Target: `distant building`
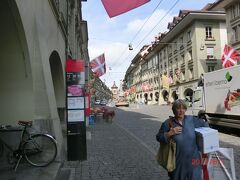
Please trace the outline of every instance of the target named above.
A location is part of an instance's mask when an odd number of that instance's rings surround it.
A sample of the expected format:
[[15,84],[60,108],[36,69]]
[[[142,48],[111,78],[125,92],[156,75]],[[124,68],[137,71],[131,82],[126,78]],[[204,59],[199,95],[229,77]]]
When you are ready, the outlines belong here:
[[179,15],[173,18],[172,22],[168,23],[168,32],[160,33],[151,44],[144,46],[134,58],[125,75],[125,79],[128,90],[135,86],[136,90],[134,97],[136,102],[144,102],[148,104],[165,104],[173,101],[179,98],[183,99],[187,98],[191,99],[193,91],[197,84],[199,78],[202,73],[213,71],[222,68],[221,61],[222,52],[227,41],[226,24],[224,11],[214,10],[207,10],[212,5],[209,4],[200,10],[180,10]]
[[111,88],[112,93],[113,97],[113,99],[112,97],[113,101],[117,101],[118,97],[118,88],[115,83],[115,82],[114,80],[113,86]]

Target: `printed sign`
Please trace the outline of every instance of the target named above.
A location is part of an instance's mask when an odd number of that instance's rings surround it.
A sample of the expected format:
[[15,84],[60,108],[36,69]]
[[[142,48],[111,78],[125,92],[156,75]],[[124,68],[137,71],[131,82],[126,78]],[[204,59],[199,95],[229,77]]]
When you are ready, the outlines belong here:
[[68,110],[68,122],[77,122],[84,121],[84,110]]
[[211,153],[208,162],[208,167],[209,179],[216,180],[220,180],[218,179],[225,180],[236,180],[235,168],[234,161],[233,149],[231,148],[220,148],[219,151],[214,152],[216,153]]
[[68,97],[67,100],[68,109],[83,109],[84,107],[84,97]]
[[85,82],[85,74],[84,72],[80,72],[78,73],[74,72],[74,73],[71,72],[66,74],[66,78],[67,86],[76,85],[84,84]]

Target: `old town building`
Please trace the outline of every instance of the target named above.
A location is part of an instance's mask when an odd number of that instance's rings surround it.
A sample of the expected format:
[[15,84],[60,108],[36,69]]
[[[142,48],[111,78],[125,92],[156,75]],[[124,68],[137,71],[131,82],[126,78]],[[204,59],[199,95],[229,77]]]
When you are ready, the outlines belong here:
[[34,127],[39,130],[43,130],[55,136],[58,143],[59,158],[65,150],[62,129],[66,124],[65,111],[66,102],[65,69],[65,62],[68,58],[84,60],[87,64],[89,60],[88,51],[88,37],[87,22],[82,19],[81,5],[82,1],[64,0],[37,0],[31,1],[23,0],[19,1],[11,0],[0,0],[0,21],[2,26],[0,30],[0,49],[1,53],[0,72],[0,79],[1,83],[0,92],[0,104],[1,124],[16,125],[18,120],[33,120]]
[[191,100],[192,94],[194,89],[197,85],[197,81],[202,73],[213,71],[221,68],[221,57],[224,46],[227,42],[227,38],[225,18],[225,12],[221,11],[207,10],[208,5],[202,9],[197,11],[187,10],[180,10],[179,14],[168,24],[168,31],[164,33],[160,33],[150,45],[144,46],[132,61],[125,75],[125,80],[129,90],[134,86],[136,87],[136,93],[134,93],[134,101],[136,102],[150,104],[166,104],[172,102],[178,98]]

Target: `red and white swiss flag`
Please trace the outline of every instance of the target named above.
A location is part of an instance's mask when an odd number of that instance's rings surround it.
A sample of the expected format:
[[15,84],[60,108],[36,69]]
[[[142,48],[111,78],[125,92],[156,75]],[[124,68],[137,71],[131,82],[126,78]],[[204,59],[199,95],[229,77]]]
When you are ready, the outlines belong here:
[[105,57],[104,54],[101,54],[101,55],[90,61],[90,66],[95,75],[95,76],[99,77],[106,73]]
[[145,93],[146,92],[150,91],[151,87],[151,85],[147,83],[145,83],[142,85],[142,89]]
[[103,5],[107,12],[110,18],[124,13],[140,6],[150,1],[151,0],[102,0]]
[[222,66],[226,68],[229,67],[236,65],[238,60],[239,60],[240,56],[240,54],[235,50],[231,47],[227,45],[225,45],[224,50],[222,57]]

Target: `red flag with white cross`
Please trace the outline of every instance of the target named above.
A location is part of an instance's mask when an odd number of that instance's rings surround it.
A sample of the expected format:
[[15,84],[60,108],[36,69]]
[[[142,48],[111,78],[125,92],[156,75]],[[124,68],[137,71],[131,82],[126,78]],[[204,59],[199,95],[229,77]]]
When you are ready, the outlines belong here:
[[151,87],[151,85],[147,83],[145,83],[142,85],[142,89],[145,93],[146,92],[150,91]]
[[151,0],[102,0],[103,5],[107,12],[110,18],[116,16],[117,16],[124,13],[129,11],[142,5],[150,1]]
[[106,73],[106,69],[105,58],[104,54],[101,54],[101,55],[90,61],[90,66],[95,76],[99,77]]
[[233,66],[237,64],[237,62],[240,58],[240,54],[235,50],[231,47],[227,45],[225,45],[224,50],[222,57],[222,66],[225,68]]

